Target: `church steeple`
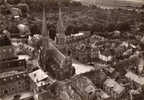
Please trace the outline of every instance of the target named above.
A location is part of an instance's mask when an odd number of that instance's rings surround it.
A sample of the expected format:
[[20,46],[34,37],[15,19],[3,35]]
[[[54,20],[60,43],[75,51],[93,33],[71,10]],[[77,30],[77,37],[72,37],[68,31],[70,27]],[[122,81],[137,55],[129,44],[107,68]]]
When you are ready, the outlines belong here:
[[43,47],[45,48],[49,48],[49,36],[47,28],[47,24],[46,15],[46,4],[43,4],[43,13],[42,26],[42,34],[43,38],[42,43],[43,41]]
[[65,34],[65,30],[63,22],[62,15],[61,7],[59,7],[59,14],[58,19],[57,28],[58,34]]
[[64,47],[66,41],[65,30],[62,16],[62,10],[61,12],[60,2],[59,4],[59,12],[58,16],[57,29],[56,43],[56,44],[62,48]]

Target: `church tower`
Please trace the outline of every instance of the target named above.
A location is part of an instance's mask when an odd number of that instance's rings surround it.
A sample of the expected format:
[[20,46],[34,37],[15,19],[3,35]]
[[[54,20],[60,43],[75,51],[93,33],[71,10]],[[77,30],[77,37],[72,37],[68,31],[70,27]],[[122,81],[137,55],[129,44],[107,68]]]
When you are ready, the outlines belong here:
[[63,22],[62,15],[61,8],[59,8],[59,17],[57,25],[57,31],[56,40],[56,44],[60,50],[61,49],[65,47],[66,40],[65,31],[65,30]]

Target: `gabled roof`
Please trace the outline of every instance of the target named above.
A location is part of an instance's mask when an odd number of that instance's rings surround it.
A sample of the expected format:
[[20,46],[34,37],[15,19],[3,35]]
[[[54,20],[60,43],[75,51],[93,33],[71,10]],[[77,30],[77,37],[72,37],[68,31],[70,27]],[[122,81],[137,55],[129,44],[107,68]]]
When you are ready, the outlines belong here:
[[93,92],[94,93],[96,88],[95,87],[95,86],[92,82],[91,80],[86,77],[79,75],[74,77],[73,77],[71,81],[72,81],[72,85],[74,88],[78,88],[76,89],[82,92],[80,93],[88,93]]
[[49,77],[48,76],[43,70],[39,69],[31,73],[29,73],[29,77],[33,80],[32,81],[36,83],[45,79]]

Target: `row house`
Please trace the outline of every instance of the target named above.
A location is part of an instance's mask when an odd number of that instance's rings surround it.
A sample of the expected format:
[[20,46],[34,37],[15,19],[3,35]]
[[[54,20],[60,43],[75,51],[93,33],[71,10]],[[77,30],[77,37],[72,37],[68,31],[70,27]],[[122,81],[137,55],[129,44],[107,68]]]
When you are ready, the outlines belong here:
[[[1,45],[0,50],[0,97],[4,97],[10,95],[14,95],[12,94],[18,93],[29,90],[29,85],[28,85],[29,83],[26,71],[26,61],[23,59],[18,59],[18,57],[15,53],[15,48],[11,45],[11,41],[8,38],[0,36],[0,41],[2,44],[0,44]],[[5,42],[10,42],[10,43],[6,44],[3,44]]]
[[26,61],[23,59],[15,59],[11,60],[0,62],[0,73],[5,72],[18,70],[16,71],[24,71],[26,68]]
[[5,46],[0,47],[0,61],[3,60],[5,60],[17,58],[17,56],[15,54],[15,50],[13,46],[9,45]]
[[26,72],[13,71],[9,71],[9,72],[0,73],[0,97],[6,96],[17,93],[29,90],[29,83],[28,78]]

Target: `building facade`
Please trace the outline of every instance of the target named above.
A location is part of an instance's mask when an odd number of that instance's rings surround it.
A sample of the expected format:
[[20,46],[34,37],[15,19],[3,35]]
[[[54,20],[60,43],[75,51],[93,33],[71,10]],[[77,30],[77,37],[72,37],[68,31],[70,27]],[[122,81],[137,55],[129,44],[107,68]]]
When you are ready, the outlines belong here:
[[26,74],[26,73],[23,72],[11,71],[10,72],[0,73],[0,77],[1,75],[0,80],[0,97],[5,96],[6,96],[17,93],[25,91],[29,89],[28,78]]
[[[14,48],[11,44],[12,43],[8,43],[10,44],[1,45],[0,50],[0,97],[4,97],[5,96],[10,95],[21,92],[28,90],[29,88],[28,78],[26,72],[26,61],[23,59],[18,59],[18,57],[15,53],[15,49]],[[0,42],[6,42],[9,40],[5,40],[6,38],[4,39],[0,39]],[[10,42],[10,40],[8,41]]]

